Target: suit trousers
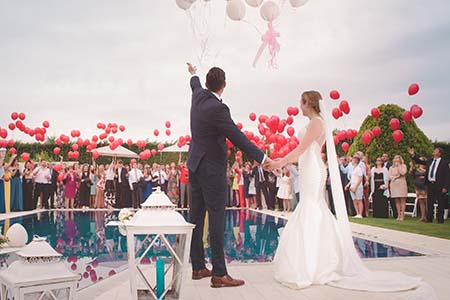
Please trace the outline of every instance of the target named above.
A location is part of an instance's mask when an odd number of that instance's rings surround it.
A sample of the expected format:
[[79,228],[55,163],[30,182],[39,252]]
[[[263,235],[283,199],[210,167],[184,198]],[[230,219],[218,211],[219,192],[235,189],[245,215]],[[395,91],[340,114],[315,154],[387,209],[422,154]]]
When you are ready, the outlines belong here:
[[222,276],[227,275],[227,271],[224,256],[224,229],[225,205],[227,198],[227,190],[226,167],[214,166],[206,161],[202,161],[195,172],[189,170],[189,174],[192,196],[192,205],[190,211],[191,223],[196,225],[193,232],[191,247],[191,259],[193,271],[197,271],[205,268],[205,253],[203,243],[203,235],[205,215],[206,211],[208,212],[209,224],[209,238],[212,256],[211,259],[213,267],[212,274],[216,276]]
[[49,184],[37,183],[35,183],[34,193],[33,200],[33,209],[37,207],[38,199],[40,196],[41,198],[41,207],[45,208],[49,208],[48,201],[49,188],[50,186]]
[[434,217],[434,204],[436,203],[438,204],[437,211],[437,215],[436,215],[438,223],[444,223],[444,210],[446,206],[447,199],[445,199],[444,195],[442,192],[442,187],[440,187],[432,183],[431,182],[428,186],[428,190],[427,211],[427,220],[428,222],[432,222]]
[[256,198],[257,206],[260,210],[262,207],[261,193],[262,194],[263,194],[267,205],[269,208],[269,204],[268,202],[270,198],[269,196],[269,192],[267,186],[265,182],[263,182],[261,183],[255,184],[256,192]]
[[133,183],[133,189],[131,192],[132,203],[132,207],[136,209],[140,207],[140,205],[143,201],[143,193],[139,183]]

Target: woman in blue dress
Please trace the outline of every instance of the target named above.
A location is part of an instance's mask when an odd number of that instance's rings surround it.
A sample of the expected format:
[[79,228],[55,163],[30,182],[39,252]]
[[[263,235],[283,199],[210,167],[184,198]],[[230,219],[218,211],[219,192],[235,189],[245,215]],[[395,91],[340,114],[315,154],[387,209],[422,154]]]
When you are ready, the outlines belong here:
[[23,194],[21,177],[21,173],[19,169],[19,165],[17,160],[16,158],[12,161],[11,170],[11,176],[10,185],[11,189],[10,191],[11,211],[23,211]]
[[145,187],[144,188],[144,201],[151,195],[152,191],[152,173],[149,165],[145,165],[144,172]]

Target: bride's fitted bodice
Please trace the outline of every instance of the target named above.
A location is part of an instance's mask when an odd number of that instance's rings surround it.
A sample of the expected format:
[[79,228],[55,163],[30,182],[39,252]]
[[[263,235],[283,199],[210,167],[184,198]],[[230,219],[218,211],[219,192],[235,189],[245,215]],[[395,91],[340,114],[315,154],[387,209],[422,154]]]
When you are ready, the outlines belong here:
[[[313,142],[303,154],[299,156],[298,162],[299,176],[299,190],[301,195],[305,195],[307,199],[322,199],[322,197],[317,197],[324,192],[326,177],[326,169],[321,156],[322,145],[325,143],[325,131],[322,127],[322,132],[317,140]],[[307,130],[307,127],[303,127],[299,132],[298,136],[301,144]]]

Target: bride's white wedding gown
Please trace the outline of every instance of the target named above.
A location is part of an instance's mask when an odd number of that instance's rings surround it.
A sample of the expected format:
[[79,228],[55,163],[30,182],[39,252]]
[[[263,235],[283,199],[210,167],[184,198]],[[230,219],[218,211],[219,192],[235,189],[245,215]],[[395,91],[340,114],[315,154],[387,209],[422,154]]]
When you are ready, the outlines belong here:
[[[300,202],[289,219],[281,235],[278,248],[274,260],[274,276],[276,281],[291,288],[298,289],[304,288],[314,284],[325,284],[337,287],[356,290],[380,292],[405,291],[418,288],[423,285],[420,278],[410,277],[398,272],[377,272],[368,270],[363,264],[356,251],[353,242],[344,203],[335,203],[337,212],[337,219],[329,210],[325,198],[326,169],[321,157],[322,146],[327,139],[327,149],[331,174],[338,172],[337,160],[330,160],[330,155],[335,154],[334,142],[330,150],[328,140],[332,140],[331,132],[326,132],[324,123],[321,137],[312,143],[309,147],[298,159],[299,167],[299,186],[301,198]],[[344,201],[340,179],[338,183],[334,182],[333,194],[335,201]],[[434,291],[428,286],[425,293],[429,299],[433,299]],[[300,133],[300,141],[304,137],[306,127]],[[337,195],[336,189],[341,189],[342,195]],[[421,299],[416,296],[407,298]]]

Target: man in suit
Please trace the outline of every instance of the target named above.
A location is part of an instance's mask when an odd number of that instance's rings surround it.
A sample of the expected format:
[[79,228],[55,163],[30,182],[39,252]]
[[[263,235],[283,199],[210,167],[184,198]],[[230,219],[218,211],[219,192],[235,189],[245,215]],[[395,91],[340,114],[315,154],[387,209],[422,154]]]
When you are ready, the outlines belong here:
[[262,208],[262,203],[261,196],[263,193],[265,199],[267,207],[271,206],[269,204],[270,197],[267,182],[268,172],[263,169],[261,165],[257,165],[253,168],[252,172],[252,176],[255,178],[256,200],[257,204],[257,208],[261,210]]
[[[188,165],[192,196],[191,217],[191,222],[196,225],[193,234],[191,247],[192,279],[196,280],[211,276],[211,287],[217,287],[239,286],[244,284],[243,280],[234,279],[228,275],[224,257],[224,227],[225,205],[227,198],[227,151],[226,138],[251,156],[259,163],[263,163],[267,159],[262,151],[249,141],[232,120],[228,106],[223,103],[221,97],[226,85],[224,70],[216,67],[210,69],[206,77],[206,85],[207,89],[203,89],[199,78],[196,74],[196,68],[188,63],[188,70],[191,75],[190,85],[192,90],[192,98],[190,116],[190,122],[192,137],[189,150]],[[212,271],[208,270],[205,265],[204,250],[202,238],[206,211],[208,211],[209,221],[209,233],[213,267]]]
[[51,179],[50,180],[49,192],[50,208],[53,209],[55,208],[54,199],[55,194],[57,190],[57,179],[59,174],[54,168],[54,164],[50,164],[49,166]]
[[123,164],[122,160],[119,160],[118,163],[115,176],[116,184],[116,204],[117,208],[123,208],[128,206],[127,204],[130,195],[128,195],[129,187],[129,182],[127,176],[127,171]]
[[434,204],[438,203],[437,219],[438,223],[444,224],[444,210],[447,206],[445,194],[447,194],[450,184],[450,172],[448,162],[442,158],[442,148],[435,148],[433,152],[433,158],[426,161],[416,157],[414,149],[410,148],[408,151],[412,158],[416,163],[427,164],[427,174],[425,181],[428,189],[427,212],[427,222],[432,222],[434,213]]

